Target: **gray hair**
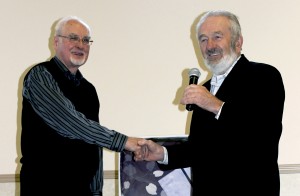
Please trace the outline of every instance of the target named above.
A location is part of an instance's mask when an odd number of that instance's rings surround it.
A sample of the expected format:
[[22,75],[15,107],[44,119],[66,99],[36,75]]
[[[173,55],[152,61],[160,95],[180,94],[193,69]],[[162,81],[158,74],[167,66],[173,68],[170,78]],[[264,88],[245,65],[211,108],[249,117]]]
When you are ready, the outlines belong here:
[[221,16],[225,17],[229,20],[231,27],[230,25],[231,37],[231,45],[234,49],[236,41],[238,40],[241,35],[242,37],[241,27],[237,16],[234,14],[228,11],[222,10],[213,10],[215,11],[210,11],[205,13],[200,19],[196,26],[196,35],[198,36],[199,29],[203,23],[208,17],[215,16]]
[[60,34],[61,34],[61,32],[63,28],[66,24],[67,23],[70,21],[77,21],[83,25],[88,29],[89,33],[91,33],[91,30],[88,24],[83,21],[83,20],[76,16],[68,16],[61,18],[57,23],[55,27],[55,33],[54,35],[56,36]]

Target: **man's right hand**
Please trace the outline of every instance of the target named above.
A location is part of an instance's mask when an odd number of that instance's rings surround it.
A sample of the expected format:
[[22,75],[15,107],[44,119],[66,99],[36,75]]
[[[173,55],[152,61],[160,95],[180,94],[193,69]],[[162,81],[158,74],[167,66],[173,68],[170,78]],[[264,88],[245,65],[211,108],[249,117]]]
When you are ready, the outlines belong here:
[[156,143],[151,140],[146,140],[146,139],[144,140],[140,140],[138,141],[138,145],[141,146],[141,151],[139,151],[139,153],[134,152],[134,157],[135,161],[144,161],[142,160],[149,161],[162,161],[164,158],[164,150],[162,146]]

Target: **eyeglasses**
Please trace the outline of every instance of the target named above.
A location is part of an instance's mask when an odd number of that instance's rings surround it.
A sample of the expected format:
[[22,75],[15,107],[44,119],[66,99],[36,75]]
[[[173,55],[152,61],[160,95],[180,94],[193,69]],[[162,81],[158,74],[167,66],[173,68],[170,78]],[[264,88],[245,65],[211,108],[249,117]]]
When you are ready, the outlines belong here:
[[83,37],[82,40],[79,36],[75,35],[71,35],[73,34],[67,36],[59,35],[56,36],[64,38],[68,39],[71,43],[73,43],[81,42],[85,45],[92,45],[93,41],[89,39],[91,38],[87,37]]

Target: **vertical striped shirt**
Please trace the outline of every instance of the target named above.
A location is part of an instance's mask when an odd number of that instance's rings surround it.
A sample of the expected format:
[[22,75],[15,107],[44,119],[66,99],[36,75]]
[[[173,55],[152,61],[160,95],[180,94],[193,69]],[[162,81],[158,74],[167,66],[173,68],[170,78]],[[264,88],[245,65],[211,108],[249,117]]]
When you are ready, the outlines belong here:
[[[66,97],[64,95],[57,83],[49,71],[43,66],[36,66],[31,69],[24,81],[23,88],[23,98],[27,99],[32,106],[34,110],[44,121],[44,122],[60,135],[72,139],[78,139],[90,144],[92,144],[118,152],[123,150],[128,137],[125,135],[113,130],[107,128],[101,125],[97,122],[89,119],[82,113],[76,110],[76,109],[72,102]],[[64,72],[66,77],[70,80],[74,80],[80,86],[80,81],[83,77],[79,70],[77,71],[76,75],[70,77],[71,74],[58,58],[54,56],[54,60],[59,68]],[[102,168],[102,151],[99,149],[100,157],[99,170],[97,174],[95,174],[94,180],[91,185],[97,189],[101,189],[103,185],[99,185],[98,180],[102,184],[103,173]]]

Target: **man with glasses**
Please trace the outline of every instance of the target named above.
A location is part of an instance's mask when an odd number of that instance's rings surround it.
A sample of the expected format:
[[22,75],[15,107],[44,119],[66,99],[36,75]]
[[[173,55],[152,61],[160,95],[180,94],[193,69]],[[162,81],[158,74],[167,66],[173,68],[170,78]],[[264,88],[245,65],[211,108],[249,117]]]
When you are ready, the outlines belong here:
[[90,27],[78,17],[71,16],[63,18],[55,25],[54,42],[55,56],[49,61],[43,62],[31,68],[25,77],[23,87],[22,129],[21,142],[22,157],[20,161],[22,165],[20,176],[21,184],[21,196],[57,196],[68,195],[77,196],[102,195],[103,181],[103,148],[118,152],[125,150],[134,151],[138,154],[141,148],[137,145],[137,141],[143,139],[131,137],[105,127],[99,124],[99,109],[100,105],[95,87],[85,79],[79,69],[87,61],[91,44],[92,44]]

